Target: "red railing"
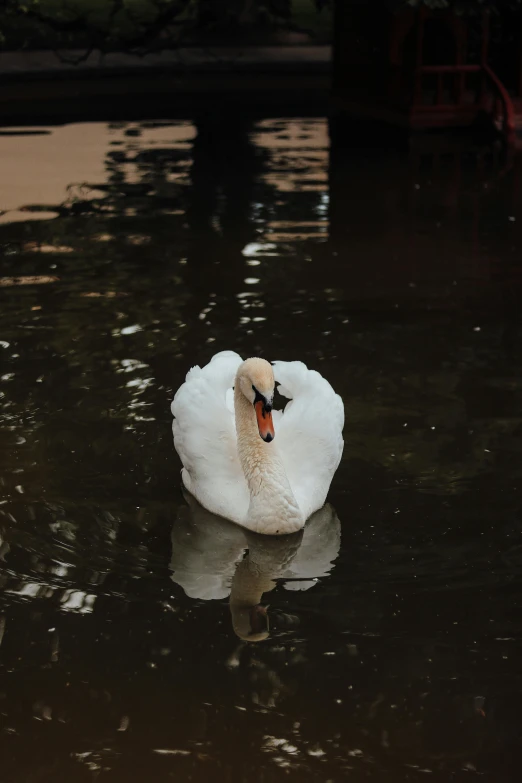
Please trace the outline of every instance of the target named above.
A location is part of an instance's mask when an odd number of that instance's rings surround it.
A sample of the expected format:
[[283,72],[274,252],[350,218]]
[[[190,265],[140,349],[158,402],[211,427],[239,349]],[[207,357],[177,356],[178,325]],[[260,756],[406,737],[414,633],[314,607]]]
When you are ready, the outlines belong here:
[[496,126],[504,135],[509,146],[513,146],[515,143],[516,130],[515,123],[515,113],[512,100],[504,85],[493,71],[487,63],[482,66],[483,72],[493,86],[494,90],[492,118]]
[[[478,115],[482,112],[489,114],[498,130],[503,134],[508,145],[513,145],[515,140],[515,116],[513,104],[508,92],[497,76],[487,64],[457,65],[421,66],[416,72],[414,92],[414,111],[419,112],[427,111],[452,112],[458,115]],[[474,80],[474,84],[470,84],[471,75],[480,76]],[[427,77],[431,77],[431,84],[427,84]]]
[[[421,66],[416,75],[415,94],[415,105],[420,108],[427,105],[436,106],[441,109],[445,107],[453,109],[457,106],[466,106],[466,96],[469,74],[481,74],[482,69],[481,65],[442,65],[440,66]],[[425,76],[431,76],[436,77],[436,85],[435,100],[428,104],[424,101]],[[452,76],[451,85],[452,100],[445,103],[445,80],[446,76]]]

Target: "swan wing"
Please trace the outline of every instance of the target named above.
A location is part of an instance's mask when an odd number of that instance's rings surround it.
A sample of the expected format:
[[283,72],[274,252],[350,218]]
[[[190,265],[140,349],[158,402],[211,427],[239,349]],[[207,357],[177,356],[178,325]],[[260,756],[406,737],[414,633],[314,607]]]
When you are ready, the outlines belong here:
[[215,355],[207,365],[193,367],[188,373],[184,384],[178,389],[172,404],[174,444],[183,465],[182,477],[185,486],[205,508],[218,515],[240,523],[246,518],[249,502],[248,487],[238,458],[232,392],[236,372],[243,360],[238,354],[230,351],[224,351]]
[[308,369],[303,362],[273,362],[275,378],[279,385],[278,392],[291,400],[287,404],[275,430],[277,447],[293,492],[300,507],[306,518],[324,505],[331,481],[341,459],[344,444],[342,434],[344,423],[344,405],[339,395],[335,393],[329,382],[317,372]]

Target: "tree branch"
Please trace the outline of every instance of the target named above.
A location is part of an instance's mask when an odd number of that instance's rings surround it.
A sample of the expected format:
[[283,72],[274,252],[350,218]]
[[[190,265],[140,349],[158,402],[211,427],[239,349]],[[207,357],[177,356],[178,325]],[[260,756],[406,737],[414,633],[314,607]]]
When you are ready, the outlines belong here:
[[[192,0],[173,0],[167,4],[156,1],[150,4],[156,9],[155,18],[149,22],[141,21],[122,0],[107,0],[111,5],[106,24],[102,27],[91,23],[87,14],[81,13],[74,17],[63,19],[43,12],[34,5],[21,6],[18,2],[11,2],[7,9],[9,16],[31,19],[61,35],[78,33],[88,40],[88,49],[80,58],[76,58],[73,62],[80,62],[86,59],[95,47],[105,52],[115,44],[119,44],[131,49],[150,44],[165,29],[175,25],[181,29],[190,25],[186,20],[176,22],[176,18],[186,10]],[[116,29],[116,19],[119,14],[123,14],[135,29],[123,34]],[[60,56],[63,61],[67,60]]]

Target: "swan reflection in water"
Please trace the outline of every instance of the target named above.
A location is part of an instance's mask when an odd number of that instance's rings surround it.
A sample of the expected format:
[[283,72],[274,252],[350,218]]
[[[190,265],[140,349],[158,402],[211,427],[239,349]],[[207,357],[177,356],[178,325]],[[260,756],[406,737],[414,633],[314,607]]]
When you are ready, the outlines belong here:
[[[170,565],[173,581],[180,585],[188,597],[201,600],[222,600],[228,597],[234,633],[243,641],[258,642],[269,637],[269,609],[261,603],[263,595],[272,591],[278,579],[288,591],[308,590],[318,584],[316,580],[329,574],[340,549],[340,522],[333,508],[328,504],[311,516],[303,530],[287,536],[271,537],[246,530],[204,509],[187,491],[183,493],[188,505],[181,504],[172,533],[172,556]],[[280,623],[292,624],[297,619],[277,613]]]

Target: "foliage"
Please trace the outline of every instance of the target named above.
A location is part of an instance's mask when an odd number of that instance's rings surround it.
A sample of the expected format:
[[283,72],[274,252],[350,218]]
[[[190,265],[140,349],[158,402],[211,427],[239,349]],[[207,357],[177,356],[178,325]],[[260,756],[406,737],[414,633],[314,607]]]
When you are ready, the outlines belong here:
[[181,42],[193,42],[194,37],[218,35],[223,37],[232,36],[246,29],[269,29],[283,26],[292,27],[292,15],[307,19],[316,14],[314,0],[6,0],[0,11],[0,41],[6,48],[18,48],[86,46],[104,51],[119,49],[145,50],[175,46]]

